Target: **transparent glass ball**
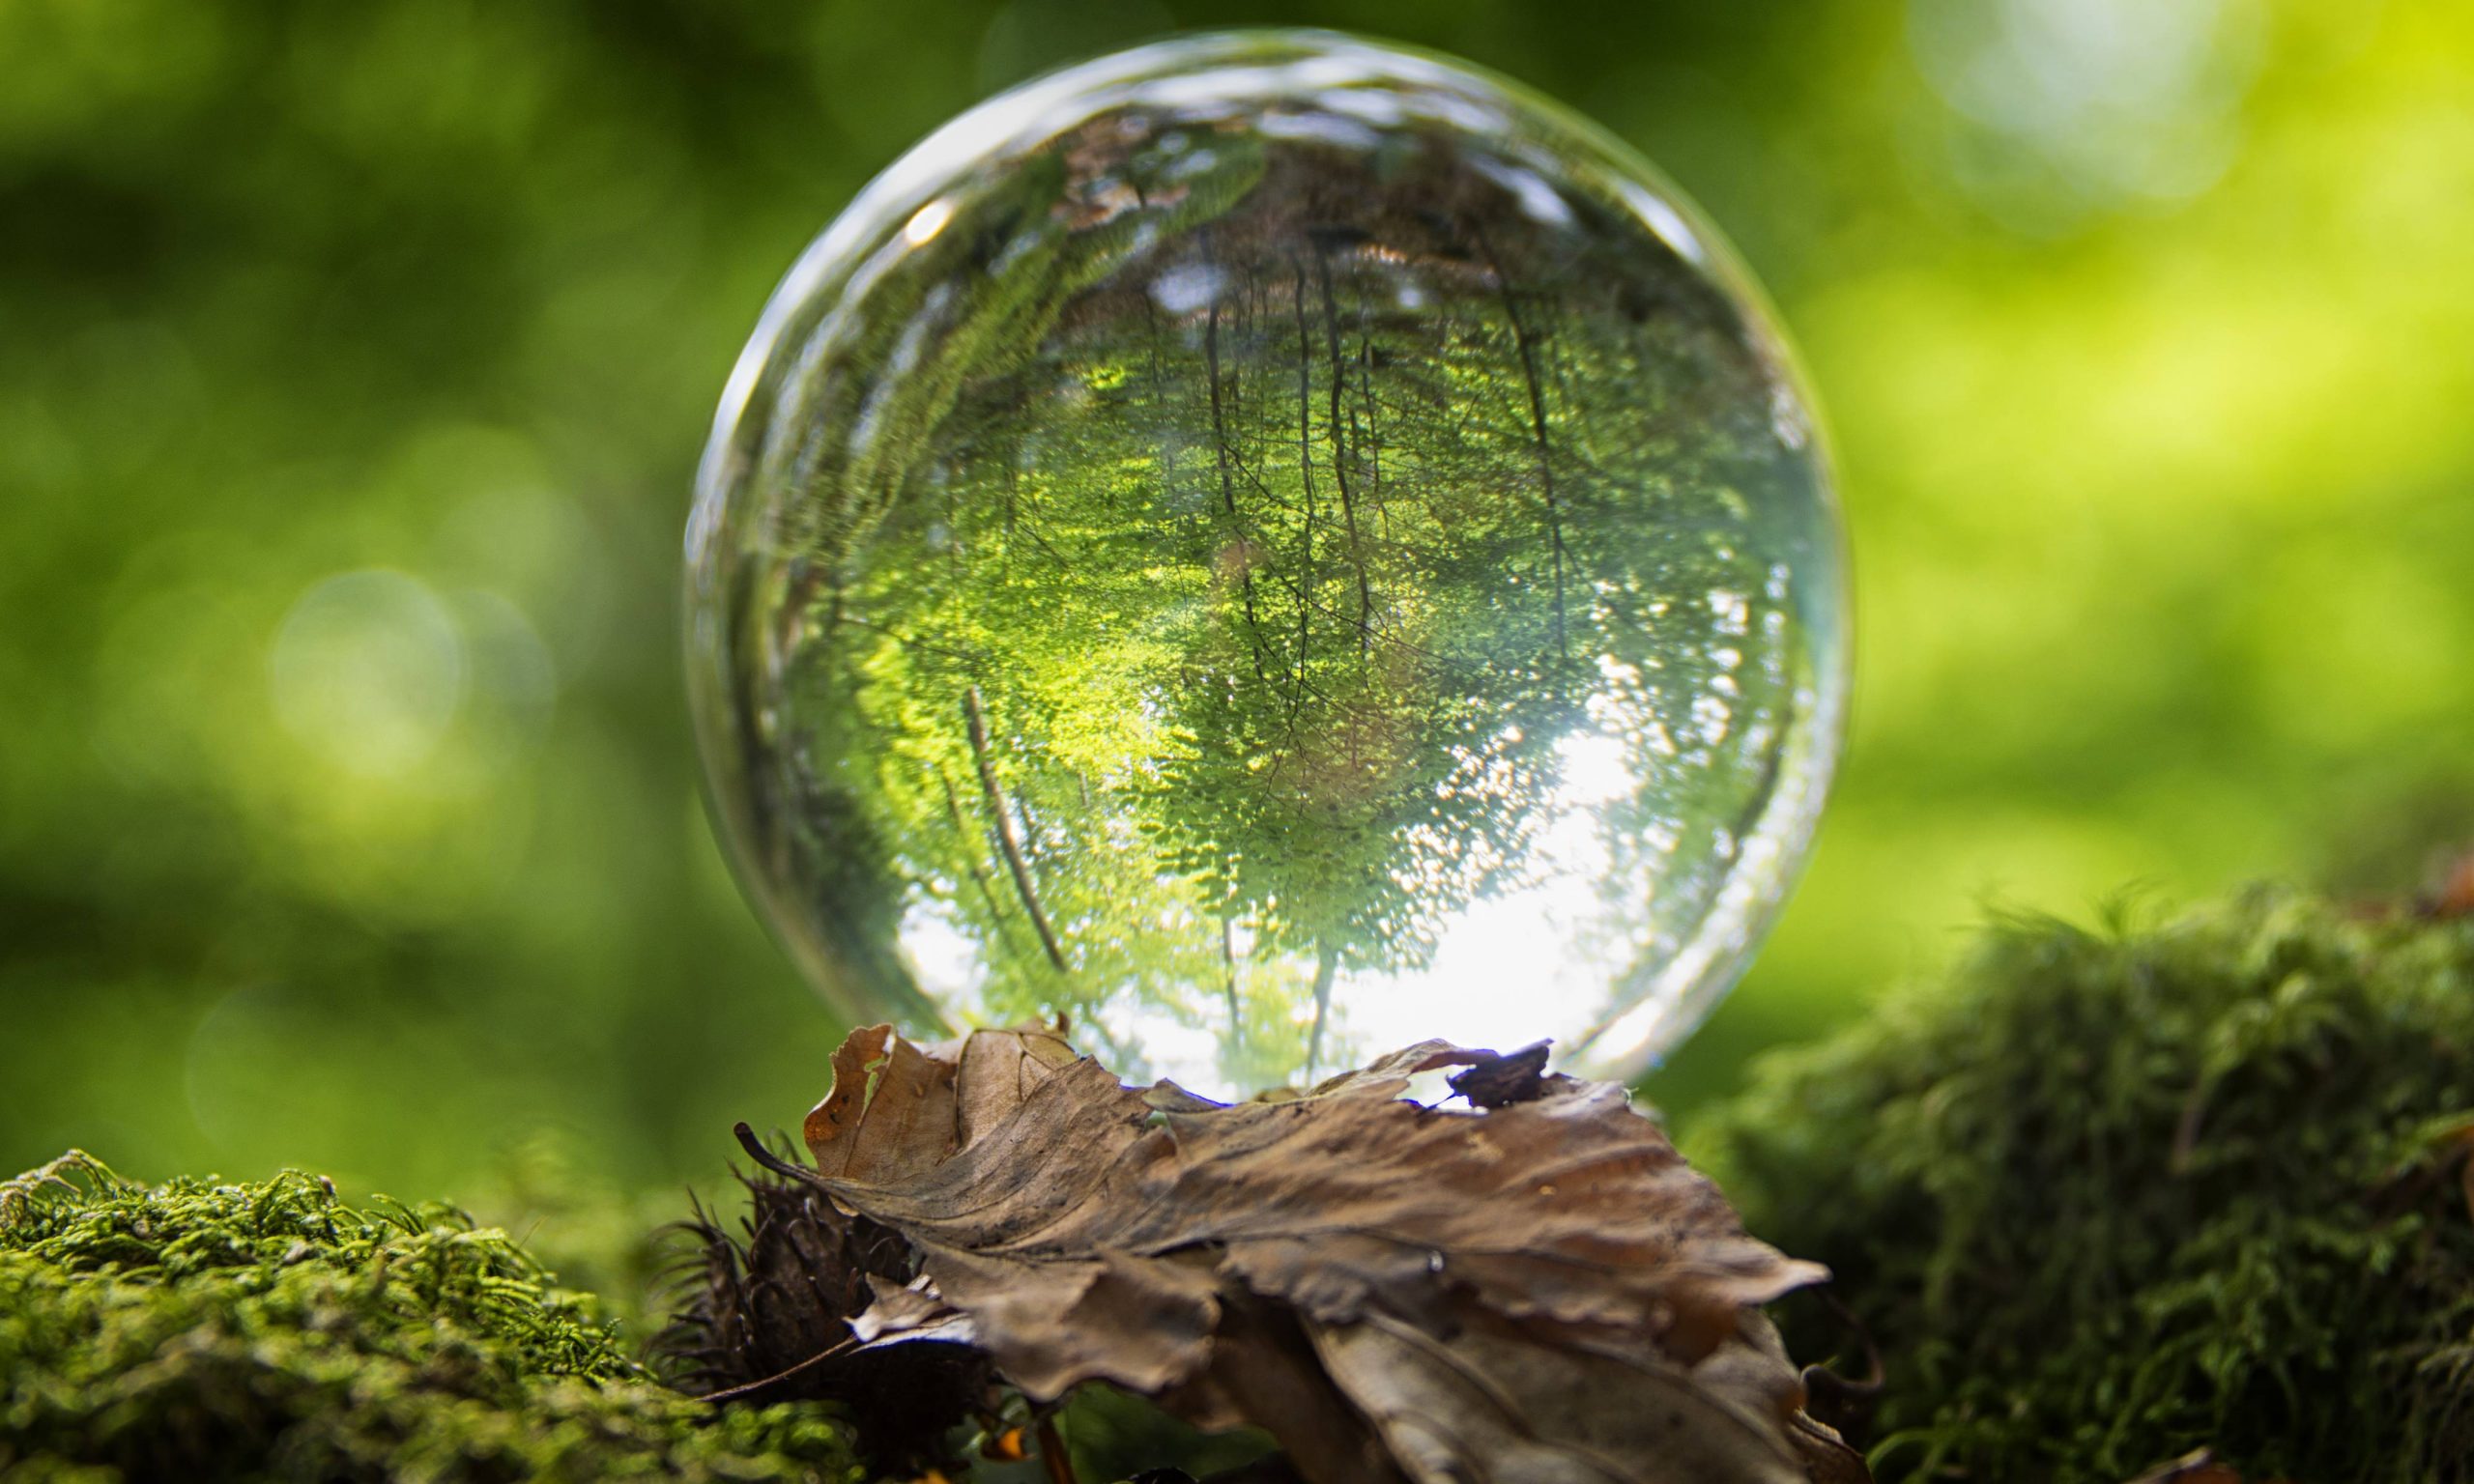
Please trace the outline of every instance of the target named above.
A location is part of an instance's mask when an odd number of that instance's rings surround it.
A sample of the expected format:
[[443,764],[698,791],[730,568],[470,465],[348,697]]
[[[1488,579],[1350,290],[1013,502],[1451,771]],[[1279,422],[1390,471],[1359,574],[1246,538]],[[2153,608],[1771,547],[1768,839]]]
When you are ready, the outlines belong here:
[[1498,78],[1427,55],[1329,34],[1242,33],[1171,40],[1042,78],[971,109],[887,169],[809,248],[775,295],[728,388],[687,538],[690,683],[714,808],[748,890],[835,1009],[920,1035],[1058,1015],[1115,1070],[1225,1097],[1311,1079],[1428,1036],[1503,1049],[1552,1037],[1562,1065],[1596,1075],[1636,1074],[1692,1027],[1732,982],[1800,865],[1832,765],[1845,689],[1842,537],[1812,407],[1756,291],[1707,224],[1644,161],[1591,125]]

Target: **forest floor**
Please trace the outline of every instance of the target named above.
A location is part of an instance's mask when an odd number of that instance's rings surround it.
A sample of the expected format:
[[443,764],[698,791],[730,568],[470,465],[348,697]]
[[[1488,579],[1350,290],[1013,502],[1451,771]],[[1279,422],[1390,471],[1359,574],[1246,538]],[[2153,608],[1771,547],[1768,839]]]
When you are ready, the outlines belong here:
[[[1742,1094],[1684,1130],[1683,1144],[1733,1196],[1753,1233],[1834,1272],[1826,1295],[1792,1298],[1777,1310],[1792,1354],[1880,1387],[1821,1385],[1813,1406],[1866,1448],[1877,1478],[2116,1484],[2133,1479],[2463,1482],[2474,1472],[2474,921],[2440,909],[2367,913],[2264,889],[2186,914],[2126,910],[2094,929],[2025,918],[1995,923],[1948,977],[1884,996],[1862,1023],[1819,1043],[1772,1055]],[[442,1206],[347,1205],[317,1176],[140,1185],[77,1154],[0,1184],[0,1474],[40,1481],[276,1478],[865,1480],[844,1413],[815,1402],[711,1409],[672,1391],[584,1298],[566,1292],[512,1241]],[[1065,1426],[1085,1480],[1114,1479],[1195,1446],[1120,1402],[1099,1397],[1070,1407]]]

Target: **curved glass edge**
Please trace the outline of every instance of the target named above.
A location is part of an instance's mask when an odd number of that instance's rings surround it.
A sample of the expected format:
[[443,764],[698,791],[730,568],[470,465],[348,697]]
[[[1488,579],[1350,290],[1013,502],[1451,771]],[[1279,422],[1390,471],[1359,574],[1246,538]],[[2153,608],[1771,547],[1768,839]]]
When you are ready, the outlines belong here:
[[[1843,744],[1853,680],[1850,631],[1852,575],[1831,437],[1801,359],[1770,300],[1726,237],[1689,196],[1639,151],[1596,122],[1487,68],[1421,48],[1318,28],[1258,28],[1178,35],[1046,73],[982,101],[933,131],[872,180],[805,248],[769,297],[726,384],[699,467],[684,543],[681,623],[687,688],[706,808],[738,882],[771,933],[833,1008],[855,1024],[880,1013],[841,992],[839,972],[802,932],[748,850],[756,830],[729,723],[730,637],[716,620],[715,587],[731,575],[723,535],[772,422],[772,401],[795,354],[867,264],[961,173],[1031,148],[1091,114],[1156,99],[1208,73],[1215,97],[1287,96],[1301,89],[1409,83],[1464,92],[1475,82],[1593,155],[1597,186],[1746,306],[1745,327],[1806,423],[1818,499],[1832,550],[1817,570],[1832,577],[1806,622],[1818,641],[1810,704],[1759,824],[1701,928],[1637,990],[1640,1001],[1559,1050],[1558,1062],[1585,1075],[1629,1081],[1654,1069],[1737,982],[1780,914],[1810,851]],[[914,992],[907,1011],[914,1029],[963,1030],[938,1005]],[[1254,69],[1250,87],[1231,87],[1228,71]]]

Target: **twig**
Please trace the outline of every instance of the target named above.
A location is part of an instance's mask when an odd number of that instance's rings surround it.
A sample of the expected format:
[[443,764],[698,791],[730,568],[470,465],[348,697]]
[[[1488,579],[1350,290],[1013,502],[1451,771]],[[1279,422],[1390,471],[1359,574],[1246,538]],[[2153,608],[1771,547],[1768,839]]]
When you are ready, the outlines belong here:
[[1070,1457],[1050,1416],[1043,1415],[1038,1419],[1036,1429],[1040,1457],[1052,1484],[1078,1484]]
[[1069,969],[1032,884],[1006,801],[995,777],[978,689],[975,685],[965,689],[964,703],[967,731],[987,805],[992,816],[998,841],[1018,892],[1052,965],[1062,973]]
[[695,1398],[699,1401],[716,1405],[739,1400],[773,1386],[825,1361],[855,1350],[858,1343],[854,1336],[846,1339],[791,1367],[767,1377]]

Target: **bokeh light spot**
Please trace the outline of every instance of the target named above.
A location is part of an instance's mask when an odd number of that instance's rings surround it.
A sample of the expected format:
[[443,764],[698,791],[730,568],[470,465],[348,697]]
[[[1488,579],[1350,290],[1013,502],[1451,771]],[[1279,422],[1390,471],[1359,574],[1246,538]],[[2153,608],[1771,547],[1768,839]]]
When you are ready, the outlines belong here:
[[357,776],[375,779],[402,776],[428,761],[453,724],[466,688],[468,656],[463,637],[451,612],[424,584],[399,571],[369,569],[331,576],[309,588],[286,615],[272,646],[269,669],[273,703],[281,723],[302,745],[332,765]]

